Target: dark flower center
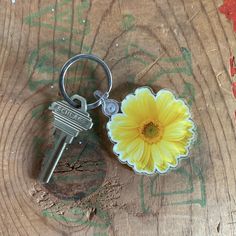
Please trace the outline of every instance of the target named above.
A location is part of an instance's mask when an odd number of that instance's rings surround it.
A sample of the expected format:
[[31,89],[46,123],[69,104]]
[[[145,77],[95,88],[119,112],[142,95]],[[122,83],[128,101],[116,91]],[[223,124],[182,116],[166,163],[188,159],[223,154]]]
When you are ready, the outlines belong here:
[[152,122],[145,124],[143,128],[143,131],[142,132],[145,137],[148,138],[152,139],[153,138],[157,137],[159,134],[160,130],[158,125]]

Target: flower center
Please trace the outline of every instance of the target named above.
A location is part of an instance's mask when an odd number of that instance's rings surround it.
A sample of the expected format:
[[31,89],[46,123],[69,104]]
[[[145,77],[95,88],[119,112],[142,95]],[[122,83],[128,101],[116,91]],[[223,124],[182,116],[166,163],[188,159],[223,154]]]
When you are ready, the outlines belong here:
[[149,143],[154,143],[158,141],[162,138],[163,130],[160,124],[159,123],[152,120],[148,120],[150,121],[146,121],[140,126],[139,131],[142,138]]
[[157,125],[152,122],[149,123],[145,125],[144,124],[143,130],[143,134],[148,138],[153,138],[157,136],[159,132],[159,128],[158,125]]

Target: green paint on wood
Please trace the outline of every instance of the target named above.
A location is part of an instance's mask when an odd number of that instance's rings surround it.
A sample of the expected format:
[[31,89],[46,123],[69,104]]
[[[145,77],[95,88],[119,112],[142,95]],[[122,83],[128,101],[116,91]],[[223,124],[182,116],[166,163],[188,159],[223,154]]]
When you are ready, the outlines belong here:
[[[37,12],[30,15],[25,18],[24,21],[25,23],[31,25],[29,26],[44,27],[48,29],[62,32],[66,32],[71,33],[72,15],[72,0],[65,0],[60,2],[56,5],[57,4],[53,4],[43,8]],[[76,6],[75,10],[75,14],[77,14],[77,16],[78,22],[86,29],[72,29],[72,32],[76,34],[83,34],[87,35],[90,31],[90,24],[88,20],[84,22],[83,16],[84,12],[88,9],[90,5],[90,1],[86,0],[84,0],[84,1],[77,6]],[[47,20],[44,20],[44,16],[47,16]],[[56,28],[55,26],[55,22],[57,22]]]
[[148,213],[150,209],[150,207],[146,207],[145,202],[145,197],[144,182],[144,176],[141,176],[140,185],[139,183],[140,198],[141,208],[143,213]]
[[96,232],[95,231],[94,236],[107,236],[109,235],[105,232]]
[[[60,55],[61,56],[68,56],[68,48],[64,46],[69,44],[67,43],[71,43],[69,38],[66,38],[62,39],[57,39],[53,41],[48,41],[43,43],[36,49],[32,51],[27,61],[28,65],[35,66],[37,71],[41,73],[48,73],[59,72],[61,68],[61,65],[58,67],[53,68],[53,53],[52,51],[53,47],[57,47],[56,53]],[[73,48],[80,48],[81,42],[80,40],[75,40],[77,41],[72,40],[72,44]],[[89,53],[91,49],[88,45],[83,45],[82,50],[83,53]],[[77,52],[74,52],[73,55],[77,55]]]
[[122,26],[123,30],[124,30],[128,31],[133,29],[135,24],[135,18],[134,16],[130,14],[125,14],[127,15],[123,15],[122,20]]
[[[190,200],[185,201],[181,201],[171,202],[165,205],[181,205],[194,204],[198,204],[205,208],[206,204],[206,198],[205,181],[202,172],[201,168],[196,165],[197,164],[191,163],[192,167],[193,173],[190,171],[189,172],[185,169],[182,167],[176,170],[175,169],[176,173],[181,174],[183,181],[187,181],[187,187],[184,189],[177,190],[168,192],[157,192],[156,187],[158,183],[159,176],[151,177],[148,179],[149,181],[148,183],[144,185],[144,178],[142,175],[139,187],[140,189],[140,196],[141,208],[143,212],[144,213],[148,213],[150,210],[150,206],[147,206],[145,200],[154,197],[154,198],[162,196],[170,195],[174,196],[175,195],[181,195],[186,196],[189,194],[193,194],[195,189],[194,187],[193,180],[193,174],[197,176],[200,184],[200,191],[201,195],[198,199],[198,197],[194,197]],[[149,190],[150,191],[145,191],[144,187],[146,186]]]
[[193,106],[192,105],[195,101],[195,90],[194,86],[190,83],[188,82],[184,82],[184,89],[182,93],[180,94],[179,98],[182,98],[186,100],[189,106]]
[[[148,82],[149,85],[152,85],[155,81],[160,79],[162,76],[170,74],[180,74],[182,73],[191,76],[193,72],[192,71],[192,65],[191,52],[186,48],[182,47],[181,50],[181,54],[180,56],[172,57],[160,58],[159,62],[164,62],[170,65],[167,66],[169,67],[162,68],[153,75]],[[153,61],[157,58],[157,56],[151,52],[141,47],[137,44],[132,43],[128,45],[129,46],[125,49],[125,53],[127,58],[127,62],[130,63],[135,61],[140,63],[145,66],[148,66],[151,62],[143,58],[148,58]],[[131,52],[130,51],[132,50],[138,54],[130,56]]]
[[[192,66],[191,55],[190,51],[186,48],[181,48],[181,56],[179,57],[168,58],[164,58],[160,59],[160,61],[164,61],[170,63],[171,68],[166,69],[165,67],[163,70],[163,68],[154,74],[153,78],[150,79],[148,83],[151,84],[162,77],[163,75],[174,74],[181,74],[181,73],[185,74],[189,76],[192,76]],[[185,65],[176,65],[176,63],[185,63]]]
[[[57,18],[58,14],[55,14],[55,12],[56,4],[52,4],[42,9],[41,10],[26,17],[24,20],[25,23],[31,25],[29,26],[45,27],[49,29],[54,30],[54,25],[55,21]],[[71,0],[63,0],[62,2],[57,5],[57,9],[64,9],[66,4],[71,3]],[[68,32],[70,31],[70,28],[63,27],[59,26],[57,26],[57,30],[61,30],[59,31]],[[40,20],[40,19],[47,14],[47,22]],[[71,16],[71,13],[69,12],[66,14]],[[61,16],[61,13],[59,13],[59,16]],[[49,23],[48,22],[50,22],[51,19],[51,24]],[[51,10],[54,9],[54,11]]]
[[87,226],[104,229],[108,228],[111,224],[111,220],[107,212],[103,211],[98,207],[92,206],[96,208],[96,217],[98,217],[100,222],[96,221],[92,221],[87,219],[86,216],[86,210],[84,210],[78,207],[72,209],[71,208],[69,213],[73,214],[74,215],[73,219],[72,217],[68,217],[64,215],[61,215],[55,212],[52,212],[52,210],[46,210],[42,211],[42,215],[49,218],[52,218],[58,221],[63,222],[72,223]]
[[[144,56],[151,58],[149,59],[155,60],[156,58],[155,54],[150,53],[148,50],[146,50],[137,44],[133,43],[130,43],[125,49],[125,55],[127,59],[127,62],[130,63],[133,61],[137,61],[146,66],[150,64],[149,62],[141,58]],[[134,55],[130,56],[130,52],[132,49],[136,52],[141,52],[141,55]]]
[[[69,39],[58,39],[58,40],[46,42],[39,46],[39,49],[34,49],[28,58],[27,63],[29,66],[29,74],[32,74],[33,71],[37,71],[39,73],[51,74],[55,73],[59,73],[61,69],[61,65],[53,67],[54,61],[54,57],[52,51],[53,44],[58,48],[56,52],[58,56],[64,57],[68,57],[68,49],[65,49],[64,44],[69,42]],[[50,85],[58,83],[58,79],[46,79],[35,80],[34,78],[30,78],[28,85],[30,90],[35,92],[39,88],[46,85]],[[89,91],[93,91],[94,87],[97,83],[94,83],[95,78],[91,76],[88,76],[83,79],[90,83],[89,88],[80,88],[85,90],[81,92]],[[82,72],[83,68],[83,64],[79,63],[77,67],[72,67],[69,71],[73,71],[77,70]],[[74,83],[80,80],[80,77],[67,78],[66,81],[68,83]],[[92,49],[84,44],[82,48],[82,53],[89,53]],[[81,43],[78,39],[77,41],[72,41],[73,48],[79,48]],[[78,54],[76,53],[72,53],[72,56]],[[49,76],[49,78],[51,77],[53,76]]]
[[200,147],[202,143],[201,134],[201,132],[200,127],[196,126],[195,132],[196,136],[194,141],[193,144],[194,147]]
[[157,187],[159,180],[160,175],[157,175],[150,179],[150,195],[154,197],[158,196],[171,195],[175,195],[188,193],[192,193],[194,189],[193,184],[192,176],[191,173],[187,172],[183,167],[179,167],[175,172],[180,175],[181,175],[183,180],[186,181],[186,185],[187,185],[186,189],[176,191],[164,192],[157,192]]
[[205,180],[203,176],[201,168],[196,165],[193,163],[192,162],[192,167],[195,174],[196,174],[200,181],[200,185],[201,197],[199,198],[194,198],[190,200],[184,201],[174,202],[169,205],[185,205],[198,204],[202,206],[200,207],[205,207],[206,205],[206,193],[205,184]]
[[72,20],[72,12],[68,12],[68,10],[65,10],[65,11],[58,13],[57,12],[56,18],[58,22],[65,22],[63,23],[71,24]]

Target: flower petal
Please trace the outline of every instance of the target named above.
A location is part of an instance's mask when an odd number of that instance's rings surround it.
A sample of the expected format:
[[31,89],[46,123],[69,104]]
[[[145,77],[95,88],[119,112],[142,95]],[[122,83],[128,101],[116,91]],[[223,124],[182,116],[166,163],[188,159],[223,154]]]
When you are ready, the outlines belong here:
[[183,140],[176,142],[169,142],[172,147],[172,149],[178,151],[179,155],[178,153],[178,157],[181,157],[179,156],[183,157],[187,155],[189,150],[187,149],[189,149],[190,141],[187,139],[183,139]]
[[165,160],[170,164],[173,166],[175,166],[177,162],[177,158],[181,155],[185,155],[183,154],[186,153],[186,147],[182,145],[179,143],[175,143],[162,140],[160,144],[158,144],[161,151],[165,156]]
[[130,130],[125,130],[125,131],[121,129],[115,129],[109,132],[109,134],[110,138],[114,141],[116,142],[123,141],[129,142],[129,141],[134,139],[138,137],[139,135],[138,131],[136,129]]
[[167,171],[169,166],[168,164],[169,162],[173,165],[175,165],[177,161],[176,160],[176,159],[172,157],[169,151],[165,149],[162,149],[161,145],[159,144],[153,144],[152,147],[152,151],[151,149],[153,159],[154,159],[156,169],[160,172],[163,173]]
[[148,88],[140,88],[135,91],[135,95],[128,95],[122,102],[121,108],[122,112],[135,122],[140,125],[140,123],[147,119],[149,117],[155,115],[156,107],[154,95],[152,93]]
[[123,128],[131,129],[133,128],[137,128],[138,126],[131,118],[123,114],[118,113],[118,114],[113,115],[111,119],[111,121],[109,121],[107,125],[108,129]]
[[193,132],[190,130],[194,128],[194,125],[192,121],[190,120],[182,120],[180,121],[169,124],[166,128],[165,126],[163,137],[164,140],[173,141],[180,141],[180,140],[188,138],[189,139],[193,136]]
[[113,116],[110,122],[108,122],[107,126],[109,133],[109,135],[112,140],[117,142],[123,140],[129,142],[134,139],[139,135],[138,130],[135,123],[134,123],[127,117],[121,114],[117,114]]
[[164,125],[167,125],[177,121],[185,119],[189,117],[190,113],[188,108],[185,103],[181,100],[177,100],[173,94],[169,91],[165,90],[161,90],[157,95],[156,100],[156,104],[158,112],[158,118],[160,122]]
[[151,145],[145,142],[144,145],[144,151],[142,157],[136,164],[136,170],[137,168],[138,172],[142,172],[149,173],[149,174],[154,173],[155,169],[154,168],[154,163],[153,159],[151,155]]
[[145,114],[145,117],[152,118],[156,119],[157,115],[157,110],[155,98],[154,94],[152,93],[150,89],[143,87],[145,88],[142,88],[136,89],[135,93],[137,97],[136,99],[138,100],[138,105],[140,109],[141,112]]
[[133,164],[141,158],[143,154],[144,150],[144,141],[138,138],[135,139],[128,143],[123,141],[119,143],[114,146],[114,151],[119,154],[119,159],[122,161],[127,161],[131,164]]

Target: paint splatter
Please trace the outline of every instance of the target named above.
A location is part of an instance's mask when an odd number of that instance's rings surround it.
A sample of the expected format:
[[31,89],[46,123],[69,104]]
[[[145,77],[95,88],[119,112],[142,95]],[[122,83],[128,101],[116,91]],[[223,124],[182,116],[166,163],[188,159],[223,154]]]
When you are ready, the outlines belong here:
[[[230,56],[230,74],[232,78],[236,73],[235,58],[234,56]],[[232,82],[232,92],[235,98],[236,98],[236,82]],[[235,120],[236,118],[236,110],[235,112]]]
[[233,56],[231,56],[230,59],[230,75],[233,77],[236,73],[235,61],[235,57]]
[[[232,56],[230,58],[230,74],[232,78],[236,73],[235,58],[236,57]],[[236,98],[236,82],[232,82],[232,91],[235,98]]]
[[218,8],[220,12],[221,13],[225,15],[227,19],[232,20],[233,22],[234,31],[236,32],[236,0],[224,0],[223,6],[222,4],[219,8]]

